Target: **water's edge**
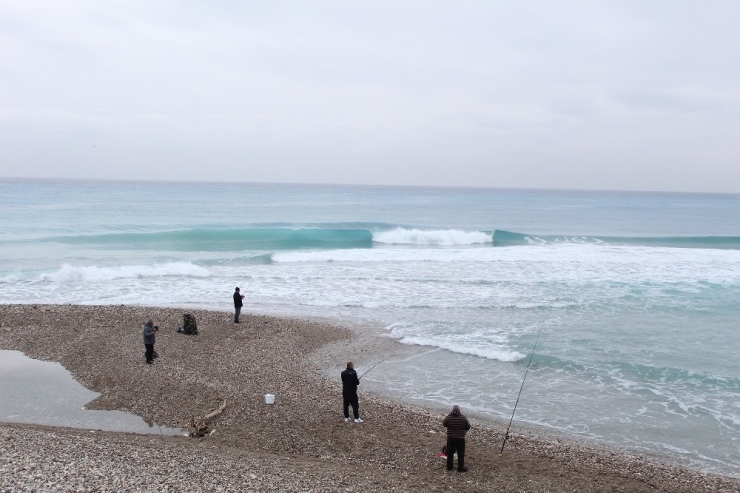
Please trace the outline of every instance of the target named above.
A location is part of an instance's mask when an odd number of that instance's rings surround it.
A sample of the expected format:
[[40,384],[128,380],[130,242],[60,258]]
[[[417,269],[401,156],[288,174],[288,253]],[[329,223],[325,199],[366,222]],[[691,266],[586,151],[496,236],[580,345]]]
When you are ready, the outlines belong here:
[[[308,363],[315,367],[320,376],[330,381],[337,381],[348,359],[352,359],[361,374],[375,364],[387,358],[388,362],[399,361],[429,352],[429,348],[401,343],[393,337],[382,327],[319,316],[298,316],[267,309],[248,308],[243,314],[258,315],[285,319],[306,320],[348,329],[352,335],[349,339],[321,347],[308,356]],[[616,444],[572,434],[566,431],[540,427],[530,423],[518,423],[515,418],[511,428],[511,434],[530,437],[547,442],[567,443],[574,446],[595,449],[603,452],[621,454],[643,458],[659,465],[683,467],[704,474],[734,478],[740,477],[727,471],[708,470],[699,464],[682,461],[675,457],[621,447]],[[411,412],[418,411],[446,415],[449,409],[441,403],[406,398],[402,395],[384,390],[380,382],[374,382],[370,373],[361,387],[360,402],[362,406],[362,395],[407,407]],[[207,305],[161,304],[131,304],[126,306],[145,308],[188,310],[195,309],[221,313],[226,317],[231,317],[232,309]],[[503,434],[509,422],[490,415],[463,410],[472,419],[474,425],[485,427]],[[26,426],[55,427],[51,425],[9,422]],[[99,304],[79,304],[87,306],[115,306]],[[129,433],[118,431],[103,431],[107,433]],[[23,306],[37,306],[37,304],[23,304]],[[491,444],[495,449],[499,444]]]

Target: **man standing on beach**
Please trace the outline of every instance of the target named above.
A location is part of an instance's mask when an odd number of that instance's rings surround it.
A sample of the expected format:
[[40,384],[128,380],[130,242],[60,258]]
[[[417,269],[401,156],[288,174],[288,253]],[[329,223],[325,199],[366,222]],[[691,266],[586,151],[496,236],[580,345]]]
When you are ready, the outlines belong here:
[[245,296],[240,294],[240,288],[236,286],[233,296],[235,310],[234,323],[240,323],[239,318],[242,306],[243,306],[243,300]]
[[361,383],[354,368],[353,362],[348,362],[346,368],[341,374],[341,378],[343,386],[343,401],[344,421],[349,423],[349,406],[352,405],[353,414],[355,418],[354,423],[361,423],[364,421],[360,418],[359,411],[359,404],[357,390],[357,386]]
[[461,414],[459,405],[455,405],[450,413],[443,421],[443,426],[447,428],[447,443],[446,447],[447,461],[447,471],[453,470],[454,453],[457,452],[458,458],[458,472],[466,472],[468,469],[464,467],[465,445],[465,436],[471,426],[466,417]]
[[149,319],[143,328],[143,339],[145,347],[145,355],[147,364],[152,364],[155,357],[154,345],[155,341],[155,334],[159,327],[153,325],[153,320]]

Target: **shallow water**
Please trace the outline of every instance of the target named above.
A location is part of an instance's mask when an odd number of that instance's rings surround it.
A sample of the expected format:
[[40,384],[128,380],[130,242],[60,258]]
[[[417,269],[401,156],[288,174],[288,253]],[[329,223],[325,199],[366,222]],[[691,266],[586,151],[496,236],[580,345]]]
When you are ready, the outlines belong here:
[[146,434],[183,435],[183,430],[147,423],[140,417],[130,413],[119,411],[87,410],[84,406],[100,395],[80,385],[60,363],[35,360],[18,351],[0,350],[0,396],[0,421],[97,430]]

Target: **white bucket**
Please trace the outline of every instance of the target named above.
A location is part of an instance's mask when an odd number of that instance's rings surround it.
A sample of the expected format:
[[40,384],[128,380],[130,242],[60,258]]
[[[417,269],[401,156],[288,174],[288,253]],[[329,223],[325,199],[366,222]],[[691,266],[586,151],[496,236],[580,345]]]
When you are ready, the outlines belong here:
[[265,397],[265,403],[268,404],[274,404],[275,400],[275,395],[271,394],[265,394],[264,399]]

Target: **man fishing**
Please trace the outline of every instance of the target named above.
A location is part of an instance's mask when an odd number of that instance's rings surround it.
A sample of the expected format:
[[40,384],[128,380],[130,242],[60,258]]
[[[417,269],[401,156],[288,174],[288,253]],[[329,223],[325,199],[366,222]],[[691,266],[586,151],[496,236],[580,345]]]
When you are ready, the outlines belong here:
[[243,300],[245,296],[240,294],[240,288],[236,286],[233,296],[235,310],[234,321],[236,324],[240,323],[239,318],[242,306],[243,306]]
[[459,405],[454,405],[450,414],[445,417],[443,421],[443,426],[447,428],[447,443],[446,447],[447,461],[446,469],[450,471],[453,469],[454,455],[457,451],[458,459],[458,472],[466,472],[469,470],[464,466],[465,446],[465,436],[471,425],[465,416],[461,414]]
[[341,374],[341,378],[343,386],[343,401],[344,421],[349,423],[349,407],[351,403],[355,423],[361,423],[364,421],[360,418],[359,411],[359,404],[357,390],[357,386],[361,383],[354,368],[353,362],[348,362],[346,368]]
[[159,356],[154,350],[155,338],[155,334],[158,330],[158,326],[155,326],[152,319],[149,319],[146,323],[143,328],[143,340],[145,347],[145,355],[147,364],[153,364],[153,359]]

